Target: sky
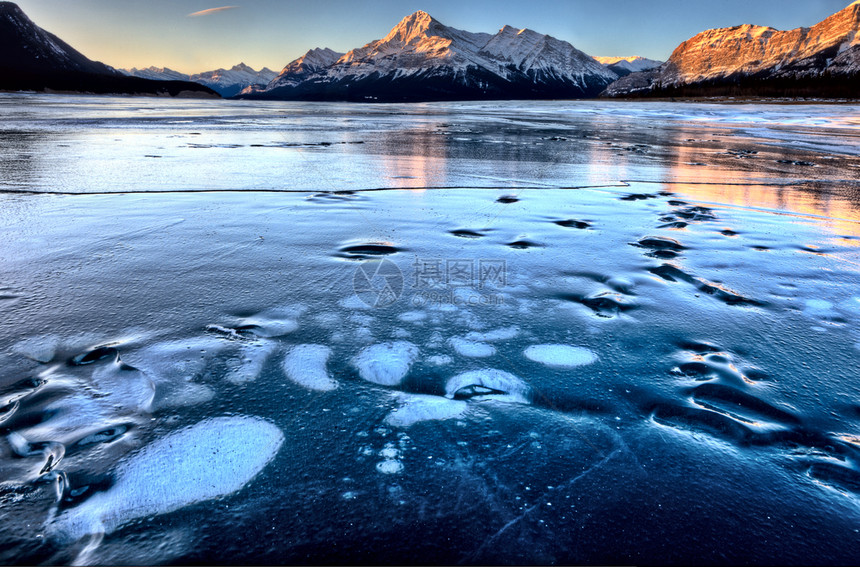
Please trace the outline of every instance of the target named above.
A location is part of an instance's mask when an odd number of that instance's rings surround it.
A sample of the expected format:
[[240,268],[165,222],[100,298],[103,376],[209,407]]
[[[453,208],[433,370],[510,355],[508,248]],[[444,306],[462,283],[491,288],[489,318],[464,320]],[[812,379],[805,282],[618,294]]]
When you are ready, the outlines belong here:
[[505,25],[531,29],[569,42],[579,49],[594,56],[619,56],[638,55],[665,61],[679,43],[706,29],[749,23],[787,29],[812,25],[850,4],[852,0],[378,0],[370,2],[348,0],[16,0],[35,23],[53,33],[89,57],[119,68],[158,66],[191,73],[230,67],[241,61],[257,69],[266,66],[277,71],[313,47],[328,47],[342,53],[384,36],[400,19],[417,10],[424,10],[445,25],[474,32],[493,33]]

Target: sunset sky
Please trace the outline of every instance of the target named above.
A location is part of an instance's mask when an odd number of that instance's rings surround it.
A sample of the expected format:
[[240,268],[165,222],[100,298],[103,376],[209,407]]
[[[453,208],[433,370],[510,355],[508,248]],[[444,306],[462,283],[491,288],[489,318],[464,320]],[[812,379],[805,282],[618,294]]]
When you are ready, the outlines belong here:
[[231,1],[179,0],[17,0],[18,4],[38,25],[54,33],[91,58],[116,67],[164,66],[190,73],[231,66],[242,61],[256,68],[267,66],[276,71],[312,47],[328,47],[343,52],[384,36],[401,18],[421,8],[446,25],[475,32],[494,32],[503,26],[526,27],[568,41],[590,55],[638,55],[665,60],[679,43],[705,29],[749,23],[785,29],[811,25],[850,4],[850,0],[586,0],[472,0],[383,0],[368,2],[349,0],[239,0]]

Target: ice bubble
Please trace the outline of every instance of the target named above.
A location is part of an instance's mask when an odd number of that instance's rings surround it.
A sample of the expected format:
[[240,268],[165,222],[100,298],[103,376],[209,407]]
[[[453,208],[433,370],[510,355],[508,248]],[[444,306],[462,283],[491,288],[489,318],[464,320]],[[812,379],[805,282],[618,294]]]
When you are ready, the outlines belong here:
[[89,534],[110,533],[134,519],[168,513],[192,504],[225,496],[239,491],[259,473],[274,457],[285,439],[280,429],[268,422],[252,417],[221,417],[206,420],[156,441],[145,447],[121,464],[115,471],[113,485],[106,491],[96,493],[79,505],[64,512],[48,524],[47,532],[62,542],[76,541]]
[[13,352],[37,362],[44,363],[50,362],[54,357],[60,341],[59,337],[52,335],[27,338],[16,344],[12,349]]
[[353,294],[341,300],[339,304],[342,308],[349,309],[371,309],[371,306],[362,301],[357,295]]
[[284,372],[290,380],[300,385],[315,391],[332,391],[339,385],[328,373],[326,367],[327,361],[332,352],[330,348],[322,345],[308,344],[294,346],[285,357],[283,363]]
[[373,342],[374,339],[372,331],[369,327],[358,327],[355,331],[355,338],[357,341],[366,343]]
[[293,332],[298,329],[298,324],[295,320],[289,319],[279,319],[257,316],[258,317],[247,318],[242,321],[242,326],[248,329],[253,335],[263,338],[272,338],[284,336]]
[[480,358],[492,356],[496,353],[496,349],[491,345],[484,343],[465,339],[457,337],[453,337],[448,340],[456,352],[462,356]]
[[349,321],[355,323],[360,326],[364,326],[368,327],[372,325],[374,321],[374,317],[366,314],[360,313],[352,313],[348,318]]
[[402,313],[398,317],[398,319],[404,322],[409,322],[413,323],[425,320],[427,317],[427,313],[423,311],[411,311]]
[[840,303],[839,306],[843,310],[851,312],[855,314],[860,314],[860,297],[852,297]]
[[453,361],[452,357],[445,355],[435,355],[427,358],[426,363],[435,366],[443,366],[449,364]]
[[257,341],[243,345],[238,359],[234,359],[229,362],[230,366],[225,379],[235,384],[240,384],[255,380],[261,374],[263,367],[268,359],[277,349],[277,343],[269,341]]
[[115,409],[121,412],[132,412],[149,411],[155,397],[155,384],[147,375],[135,368],[120,362],[111,362],[94,370],[91,379],[91,384],[98,394],[100,400],[104,400]]
[[385,419],[386,424],[396,427],[408,427],[416,423],[424,421],[449,419],[462,416],[467,410],[469,406],[465,401],[436,396],[413,394],[404,394],[399,397],[403,403],[400,407],[390,413]]
[[214,337],[199,337],[187,340],[170,341],[153,345],[137,351],[123,353],[123,359],[146,373],[157,383],[164,381],[188,381],[202,374],[212,356],[230,344],[224,340]]
[[213,389],[206,385],[192,382],[163,382],[156,384],[156,394],[152,409],[156,411],[169,408],[184,407],[201,404],[209,401],[214,398],[215,393]]
[[393,459],[387,459],[378,463],[376,466],[377,471],[383,474],[395,474],[400,473],[403,469],[403,465],[399,460]]
[[572,368],[592,364],[598,359],[597,355],[592,351],[586,348],[557,344],[545,344],[541,345],[534,345],[525,349],[524,354],[528,359],[545,365],[554,368]]
[[819,299],[807,299],[805,302],[805,310],[811,313],[827,313],[831,311],[833,304],[827,300]]
[[330,312],[321,312],[313,316],[313,320],[319,325],[326,328],[336,328],[340,323],[340,317],[336,313]]
[[396,458],[400,456],[400,451],[390,443],[389,443],[379,452],[379,456],[388,459],[392,459]]
[[511,402],[528,403],[529,388],[521,379],[514,375],[498,369],[481,369],[458,374],[450,379],[446,385],[446,398],[463,397],[477,399],[494,399]]
[[353,361],[354,366],[358,369],[361,377],[370,382],[387,386],[393,386],[399,384],[407,374],[418,356],[419,350],[414,344],[404,341],[381,343],[364,348]]
[[492,342],[509,340],[515,338],[519,332],[519,328],[515,326],[511,326],[489,331],[479,332],[475,331],[471,332],[466,335],[466,339],[478,342]]

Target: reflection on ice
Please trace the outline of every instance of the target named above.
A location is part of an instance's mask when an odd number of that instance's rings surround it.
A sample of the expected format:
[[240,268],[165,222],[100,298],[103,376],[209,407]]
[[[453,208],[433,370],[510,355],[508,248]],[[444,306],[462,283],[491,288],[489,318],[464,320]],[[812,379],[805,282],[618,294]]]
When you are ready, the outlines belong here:
[[[282,563],[408,562],[418,556],[435,563],[652,563],[666,560],[666,542],[687,542],[671,549],[673,561],[849,563],[860,554],[857,541],[858,389],[860,225],[856,194],[856,127],[844,124],[851,108],[584,103],[391,105],[220,104],[226,120],[194,102],[109,102],[74,107],[93,120],[83,122],[62,104],[35,97],[39,136],[24,135],[30,173],[0,179],[5,188],[188,189],[205,179],[214,189],[309,188],[309,193],[221,193],[3,197],[0,380],[0,562],[43,562],[41,540],[84,540],[61,548],[69,554],[105,531],[90,563],[245,562]],[[382,255],[402,273],[396,302],[373,307],[356,294],[355,275],[364,260]],[[290,431],[290,457],[264,473],[272,484],[216,502],[192,504],[232,494],[256,476],[282,441],[281,431]],[[457,188],[333,194],[389,177],[405,185],[442,183]],[[809,132],[822,151],[792,149],[798,131],[824,118],[829,130]],[[163,145],[163,168],[134,169],[147,145]],[[57,505],[47,539],[33,532]],[[272,137],[296,138],[306,151],[273,142]],[[97,145],[112,159],[90,167]],[[12,131],[31,120],[3,115]],[[325,139],[366,143],[313,145]],[[186,505],[180,515],[152,519]],[[421,172],[423,151],[433,167]]]

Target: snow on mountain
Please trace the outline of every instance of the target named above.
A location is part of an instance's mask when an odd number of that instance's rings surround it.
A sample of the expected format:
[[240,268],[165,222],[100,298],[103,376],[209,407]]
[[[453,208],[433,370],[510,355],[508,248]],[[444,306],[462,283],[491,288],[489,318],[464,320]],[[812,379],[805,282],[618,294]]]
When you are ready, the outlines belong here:
[[300,57],[294,60],[285,66],[279,75],[270,80],[266,88],[271,89],[286,86],[293,86],[306,79],[316,73],[321,72],[332,65],[345,54],[336,52],[328,48],[316,48],[310,50]]
[[[285,67],[281,74],[262,92],[257,92],[256,96],[272,98],[345,99],[352,100],[422,100],[472,98],[552,98],[593,96],[619,76],[566,42],[529,30],[506,26],[495,34],[469,32],[445,26],[425,12],[419,11],[404,18],[384,37],[341,55],[329,50],[314,50]],[[314,66],[305,59],[316,53]]]
[[129,76],[133,76],[153,80],[189,80],[189,75],[164,67],[160,68],[153,66],[143,69],[131,68],[133,69],[119,69],[120,72]]
[[250,87],[265,87],[277,76],[275,72],[267,68],[257,71],[242,62],[228,70],[223,68],[211,71],[189,75],[166,68],[161,68],[152,66],[144,69],[126,69],[120,70],[123,74],[155,80],[180,80],[191,81],[208,87],[214,90],[224,97],[233,96]]
[[788,31],[781,31],[768,27],[746,25],[706,31],[681,44],[670,57],[666,71],[660,80],[665,85],[697,82],[729,76],[738,73],[749,75],[766,72],[775,76],[786,76],[797,77],[820,74],[837,56],[860,43],[860,2],[855,2],[848,7],[810,28],[799,28]]
[[[714,93],[725,91],[727,85],[734,85],[736,91],[773,94],[806,91],[811,95],[832,96],[858,96],[856,81],[860,73],[860,0],[813,26],[782,31],[769,27],[746,25],[704,31],[678,46],[669,59],[651,79],[644,89],[659,92],[682,89],[685,94],[694,94],[692,87],[706,87]],[[611,97],[629,93],[631,81],[623,79],[606,90]],[[641,84],[643,77],[633,77]],[[644,87],[636,87],[641,93]]]
[[619,75],[623,76],[635,72],[639,72],[652,69],[660,66],[664,62],[645,58],[640,56],[631,56],[627,57],[594,57],[594,59]]
[[253,85],[261,86],[269,84],[278,74],[267,68],[257,71],[241,62],[228,70],[222,69],[191,75],[190,80],[207,86],[225,97],[234,96],[246,88]]

